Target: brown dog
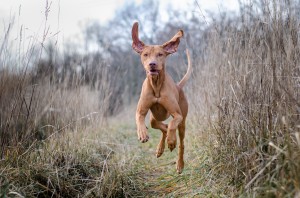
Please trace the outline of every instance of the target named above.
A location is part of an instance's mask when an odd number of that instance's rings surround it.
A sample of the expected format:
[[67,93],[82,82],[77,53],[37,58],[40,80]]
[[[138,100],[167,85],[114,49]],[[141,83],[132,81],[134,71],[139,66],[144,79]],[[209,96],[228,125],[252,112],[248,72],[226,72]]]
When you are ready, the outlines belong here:
[[[178,127],[180,140],[179,147],[177,166],[177,172],[181,173],[184,167],[184,163],[183,159],[184,149],[185,122],[188,111],[188,103],[182,89],[191,74],[191,67],[189,54],[187,49],[188,67],[187,73],[177,85],[167,73],[165,67],[165,61],[167,56],[177,51],[180,39],[183,35],[183,31],[181,30],[169,41],[162,45],[145,45],[138,37],[138,24],[137,22],[133,24],[132,31],[132,36],[133,42],[132,46],[135,51],[140,54],[142,63],[146,72],[147,77],[143,84],[141,93],[136,112],[136,120],[138,137],[141,142],[147,142],[149,138],[145,124],[145,117],[149,109],[151,110],[150,119],[152,128],[159,129],[162,131],[162,136],[156,151],[156,156],[159,157],[163,154],[165,146],[165,140],[167,139],[168,148],[172,151],[176,146],[176,130]],[[173,118],[168,125],[161,122],[165,120],[171,115]]]

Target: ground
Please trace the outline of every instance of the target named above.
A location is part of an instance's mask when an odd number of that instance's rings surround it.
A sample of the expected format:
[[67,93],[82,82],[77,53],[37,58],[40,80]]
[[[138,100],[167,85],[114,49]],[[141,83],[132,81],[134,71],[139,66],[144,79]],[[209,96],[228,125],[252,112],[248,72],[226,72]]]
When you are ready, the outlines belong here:
[[177,174],[176,169],[176,165],[178,146],[171,153],[166,144],[165,153],[160,158],[156,158],[155,151],[161,135],[161,131],[151,128],[147,123],[150,139],[147,143],[141,143],[137,140],[136,127],[133,119],[122,122],[111,122],[111,126],[113,126],[112,133],[118,134],[122,137],[119,141],[123,143],[125,147],[128,147],[128,154],[131,155],[130,159],[135,160],[132,164],[131,168],[134,174],[134,182],[140,186],[142,191],[141,195],[145,197],[189,197],[216,196],[221,197],[224,192],[221,188],[215,190],[215,182],[213,179],[213,175],[214,171],[211,167],[211,157],[209,154],[206,146],[207,136],[203,131],[196,128],[194,124],[188,121],[185,142],[185,167],[182,174]]
[[[0,195],[34,197],[72,197],[76,196],[89,197],[223,197],[234,192],[226,185],[229,179],[216,176],[218,167],[212,167],[212,155],[209,151],[208,132],[202,130],[193,123],[192,119],[188,120],[185,141],[185,167],[182,174],[176,173],[177,148],[172,152],[166,147],[165,152],[160,158],[156,158],[155,151],[161,135],[161,131],[153,129],[146,123],[149,129],[150,140],[145,144],[138,141],[134,119],[134,112],[128,112],[100,123],[92,119],[83,127],[71,127],[67,130],[56,133],[41,142],[33,142],[31,146],[20,154],[18,150],[9,152],[0,167],[0,171],[3,176],[0,185]],[[227,186],[224,190],[221,186]],[[220,178],[217,182],[215,178]]]

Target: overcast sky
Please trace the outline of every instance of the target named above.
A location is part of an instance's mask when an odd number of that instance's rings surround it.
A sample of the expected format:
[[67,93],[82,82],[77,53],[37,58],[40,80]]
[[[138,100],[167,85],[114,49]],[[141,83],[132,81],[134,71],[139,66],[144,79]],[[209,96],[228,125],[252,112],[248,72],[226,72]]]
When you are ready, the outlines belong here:
[[[81,33],[80,24],[84,24],[84,22],[90,19],[99,21],[103,23],[113,17],[116,10],[124,4],[127,0],[48,0],[48,7],[49,9],[47,23],[46,27],[49,27],[48,37],[55,36],[57,32],[63,40],[70,37],[77,38],[75,37]],[[14,27],[12,33],[12,37],[18,37],[21,27],[25,33],[24,37],[29,36],[36,35],[40,41],[42,38],[43,32],[45,28],[45,16],[46,0],[0,0],[0,43],[8,26],[9,22],[14,21]],[[220,2],[227,2],[224,6],[226,9],[235,10],[238,6],[237,0],[229,0],[225,1],[217,0],[198,0],[204,15],[206,10],[213,10],[217,12]],[[172,3],[173,7],[179,11],[187,7],[188,4],[195,4],[195,0],[166,0],[160,1],[162,4],[162,12],[167,12],[169,3]],[[139,4],[142,0],[134,0]]]

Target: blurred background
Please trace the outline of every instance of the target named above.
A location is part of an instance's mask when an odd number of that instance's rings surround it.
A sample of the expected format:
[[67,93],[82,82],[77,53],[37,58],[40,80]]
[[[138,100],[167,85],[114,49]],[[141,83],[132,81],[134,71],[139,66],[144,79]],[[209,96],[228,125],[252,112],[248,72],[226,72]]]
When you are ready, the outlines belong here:
[[[134,118],[135,107],[145,75],[139,56],[131,48],[131,29],[134,22],[139,21],[140,39],[147,44],[161,44],[167,41],[180,29],[184,29],[185,35],[180,44],[178,52],[168,58],[167,69],[175,81],[179,81],[187,70],[186,47],[192,52],[193,75],[185,89],[190,105],[188,126],[197,141],[195,145],[205,143],[209,154],[211,167],[217,167],[212,177],[216,184],[220,186],[214,195],[236,196],[241,193],[252,193],[252,195],[296,196],[299,192],[300,152],[300,93],[299,40],[300,4],[299,0],[277,1],[253,0],[235,0],[225,1],[215,0],[161,1],[155,0],[69,1],[1,0],[0,6],[0,153],[2,161],[8,164],[13,164],[9,159],[16,159],[29,153],[27,149],[56,135],[65,132],[84,131],[91,126],[96,127],[91,131],[109,131],[113,125],[111,120],[122,120],[126,124],[131,123],[129,132],[122,134],[126,137],[135,135]],[[14,185],[3,189],[16,189],[12,186],[23,185],[14,183]],[[12,181],[17,181],[15,177],[7,173]],[[186,158],[191,159],[201,154],[197,154]],[[103,138],[108,142],[117,140]],[[189,149],[196,152],[199,147]]]
[[[119,112],[124,106],[136,101],[145,75],[138,56],[131,49],[131,25],[136,21],[140,22],[140,37],[147,44],[161,44],[167,41],[180,29],[185,29],[186,35],[177,54],[170,58],[168,70],[178,81],[186,71],[183,52],[185,48],[196,49],[195,54],[201,51],[200,32],[212,25],[213,21],[225,13],[232,17],[238,12],[238,2],[231,1],[224,5],[219,1],[203,2],[188,1],[184,2],[178,1],[166,1],[162,2],[147,0],[149,1],[113,1],[109,2],[99,1],[38,1],[1,1],[1,15],[2,19],[1,28],[3,33],[1,37],[1,71],[15,71],[24,72],[30,76],[31,83],[39,86],[41,81],[48,81],[50,87],[54,85],[68,89],[85,86],[91,89],[100,90],[101,94],[96,100],[105,101],[105,105],[99,104],[94,107],[107,109],[101,109],[101,114],[110,115]],[[58,107],[47,107],[54,111],[62,111]]]

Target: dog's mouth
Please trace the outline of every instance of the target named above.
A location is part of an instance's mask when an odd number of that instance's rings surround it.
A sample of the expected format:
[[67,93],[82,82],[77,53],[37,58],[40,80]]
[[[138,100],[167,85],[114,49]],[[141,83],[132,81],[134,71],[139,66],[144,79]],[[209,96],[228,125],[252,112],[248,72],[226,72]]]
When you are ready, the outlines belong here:
[[150,69],[148,73],[151,75],[158,75],[159,74],[159,70],[155,69]]

